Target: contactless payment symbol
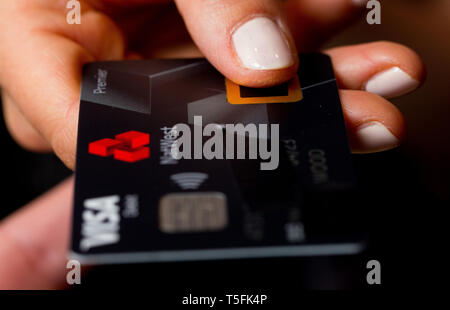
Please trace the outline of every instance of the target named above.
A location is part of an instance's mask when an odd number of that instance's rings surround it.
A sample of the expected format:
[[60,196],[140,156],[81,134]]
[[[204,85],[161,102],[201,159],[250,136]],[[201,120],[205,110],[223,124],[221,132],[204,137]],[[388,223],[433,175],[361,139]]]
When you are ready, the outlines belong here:
[[289,81],[279,85],[267,88],[252,88],[239,85],[227,79],[225,80],[227,97],[227,101],[231,104],[245,104],[278,103],[288,103],[302,101],[303,96],[298,76],[296,76]]
[[199,188],[205,180],[209,178],[208,174],[202,173],[189,172],[185,173],[180,173],[173,175],[170,177],[172,181],[179,185],[183,190],[191,189],[195,190]]
[[150,143],[150,136],[149,134],[137,131],[128,131],[117,135],[116,134],[115,139],[105,138],[89,143],[88,152],[91,154],[104,157],[113,156],[116,160],[133,163],[150,157],[150,147],[146,146]]

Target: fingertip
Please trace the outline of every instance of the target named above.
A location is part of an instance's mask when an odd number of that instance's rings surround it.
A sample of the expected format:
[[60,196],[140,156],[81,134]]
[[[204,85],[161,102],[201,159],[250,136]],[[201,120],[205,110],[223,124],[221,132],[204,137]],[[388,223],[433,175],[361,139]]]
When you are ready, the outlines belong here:
[[244,68],[229,69],[222,72],[227,78],[240,85],[257,88],[274,86],[275,85],[280,84],[289,80],[295,75],[298,69],[298,61],[297,59],[291,67],[275,70],[268,70],[260,71],[251,70]]
[[385,99],[377,95],[362,91],[357,91],[345,90],[340,92],[342,106],[352,152],[357,153],[369,153],[378,152],[394,148],[400,144],[404,137],[406,129],[406,123],[403,115],[396,107]]
[[280,4],[271,0],[251,0],[247,1],[231,0],[224,4],[220,1],[214,0],[202,1],[194,0],[176,0],[177,4],[192,37],[204,56],[225,76],[236,83],[251,87],[267,87],[284,82],[293,77],[298,67],[298,57],[294,41],[286,24]]
[[299,64],[299,60],[295,44],[288,30],[281,21],[276,22],[265,16],[254,16],[249,19],[239,23],[231,33],[228,56],[222,57],[222,62],[218,62],[216,66],[226,77],[238,84],[250,87],[268,87],[285,82],[292,78],[297,72]]
[[374,59],[381,58],[386,58],[386,62],[389,62],[401,66],[404,71],[413,78],[421,83],[423,83],[426,77],[426,68],[421,58],[416,51],[407,46],[395,42],[385,41],[379,41],[368,44],[365,49],[370,49],[372,46],[373,52],[372,51]]
[[383,41],[333,48],[324,52],[331,56],[339,86],[346,89],[364,90],[387,98],[391,98],[403,95],[412,91],[419,87],[425,80],[426,71],[425,66],[418,54],[409,48],[403,45],[391,42]]
[[362,88],[367,91],[379,95],[386,98],[395,98],[411,92],[421,86],[425,80],[426,72],[425,66],[421,58],[415,51],[408,47],[397,43],[385,41],[378,41],[363,47],[373,63],[379,63],[374,68],[375,71]]
[[230,52],[232,61],[229,68],[236,67],[235,71],[225,75],[236,83],[251,87],[267,87],[282,83],[292,78],[297,71],[299,62],[296,47],[288,28],[280,18],[274,19],[268,16],[260,15],[247,17],[236,25],[231,33]]

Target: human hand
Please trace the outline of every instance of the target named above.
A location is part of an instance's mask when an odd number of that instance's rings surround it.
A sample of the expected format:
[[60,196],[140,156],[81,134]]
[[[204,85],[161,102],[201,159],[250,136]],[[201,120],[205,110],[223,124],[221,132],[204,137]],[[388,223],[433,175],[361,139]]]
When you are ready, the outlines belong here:
[[[357,7],[354,0],[289,0],[284,2],[273,0],[176,0],[176,7],[171,1],[157,0],[82,0],[82,24],[70,26],[66,21],[66,1],[42,0],[37,1],[17,0],[3,0],[0,5],[0,78],[6,123],[12,135],[23,147],[35,151],[54,151],[68,167],[74,168],[81,70],[83,63],[99,60],[116,60],[140,57],[186,57],[203,55],[220,71],[231,80],[244,85],[256,87],[269,86],[285,81],[295,73],[298,65],[296,45],[300,51],[315,49],[332,34],[362,11],[362,7]],[[331,49],[325,52],[331,56],[338,82],[351,147],[354,152],[373,152],[393,148],[399,144],[404,134],[404,120],[397,108],[382,97],[394,97],[408,92],[419,86],[424,77],[424,67],[419,57],[410,49],[394,43],[377,42]]]
[[10,216],[0,222],[0,290],[11,289],[57,289],[67,287],[66,276],[67,250],[69,246],[70,219],[74,184],[72,177],[45,194],[31,202]]

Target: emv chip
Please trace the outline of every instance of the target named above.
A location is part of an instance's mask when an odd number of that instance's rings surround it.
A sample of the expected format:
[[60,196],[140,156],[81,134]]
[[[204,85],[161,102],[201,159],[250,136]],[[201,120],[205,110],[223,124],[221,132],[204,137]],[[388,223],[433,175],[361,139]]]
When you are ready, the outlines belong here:
[[197,192],[195,193],[175,193],[166,195],[160,200],[159,209],[159,224],[160,230],[166,233],[200,232],[220,230],[226,227],[228,222],[227,217],[226,197],[221,193],[215,192]]

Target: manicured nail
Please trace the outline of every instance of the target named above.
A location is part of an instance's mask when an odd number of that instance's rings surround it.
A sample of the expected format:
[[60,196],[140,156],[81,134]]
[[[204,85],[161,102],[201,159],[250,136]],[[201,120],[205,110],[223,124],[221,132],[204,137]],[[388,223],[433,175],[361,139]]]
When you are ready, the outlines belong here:
[[367,152],[377,152],[386,150],[394,148],[399,145],[399,140],[382,124],[378,122],[370,122],[360,126],[357,130],[356,133],[358,144],[358,149],[357,151],[362,153]]
[[351,0],[354,5],[358,7],[366,7],[366,5],[368,1],[369,0]]
[[241,25],[232,35],[232,39],[236,53],[243,65],[247,68],[257,70],[262,70],[279,69],[291,66],[295,62],[290,48],[279,27],[271,20],[265,17],[257,17]]
[[365,90],[372,93],[388,98],[396,97],[407,93],[415,89],[419,86],[419,82],[406,73],[398,67],[394,67],[390,69],[377,74],[370,79],[365,86]]

